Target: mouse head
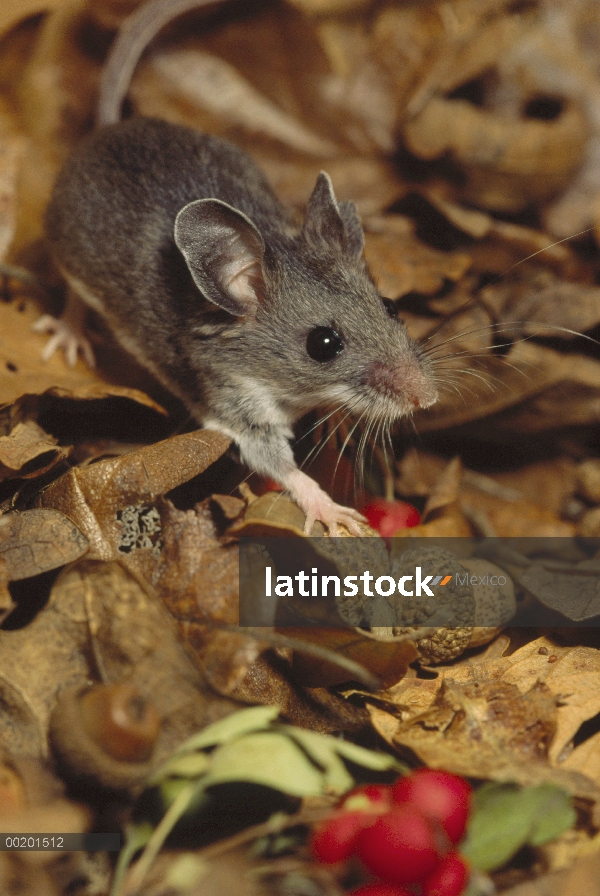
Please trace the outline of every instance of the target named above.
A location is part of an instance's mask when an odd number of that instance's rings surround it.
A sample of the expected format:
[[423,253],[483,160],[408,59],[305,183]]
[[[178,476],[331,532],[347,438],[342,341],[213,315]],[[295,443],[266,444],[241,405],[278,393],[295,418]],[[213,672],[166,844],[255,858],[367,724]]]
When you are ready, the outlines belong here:
[[257,360],[252,375],[263,381],[296,416],[321,405],[338,405],[371,419],[391,420],[436,402],[437,392],[428,362],[394,313],[394,303],[380,297],[369,275],[363,258],[364,234],[354,203],[336,201],[329,175],[322,171],[310,198],[301,232],[294,238],[268,238],[268,246],[254,223],[239,211],[219,200],[205,199],[190,203],[179,212],[175,224],[175,238],[197,287],[213,303],[246,323],[242,330],[248,358]]

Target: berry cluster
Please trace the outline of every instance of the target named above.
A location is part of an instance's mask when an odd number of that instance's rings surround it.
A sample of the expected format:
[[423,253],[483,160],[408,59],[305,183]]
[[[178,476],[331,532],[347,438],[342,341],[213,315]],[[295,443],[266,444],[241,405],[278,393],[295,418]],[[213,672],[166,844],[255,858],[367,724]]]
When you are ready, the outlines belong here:
[[339,810],[314,831],[312,839],[312,853],[322,863],[335,864],[356,856],[379,881],[363,885],[353,891],[353,896],[460,896],[467,882],[468,870],[465,862],[455,848],[465,832],[470,806],[471,788],[467,781],[450,773],[423,768],[399,780],[393,786],[369,785],[359,787],[346,796]]

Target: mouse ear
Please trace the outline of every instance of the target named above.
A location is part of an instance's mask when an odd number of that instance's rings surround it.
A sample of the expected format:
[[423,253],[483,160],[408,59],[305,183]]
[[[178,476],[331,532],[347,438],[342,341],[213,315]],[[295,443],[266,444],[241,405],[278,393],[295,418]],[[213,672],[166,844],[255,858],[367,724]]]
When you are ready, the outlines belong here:
[[364,239],[362,227],[354,204],[350,202],[343,202],[338,205],[329,175],[322,170],[319,175],[314,189],[309,199],[302,231],[304,238],[317,248],[333,248],[339,252],[358,259],[362,254]]
[[346,250],[348,254],[357,259],[362,257],[364,246],[364,231],[357,210],[355,203],[350,201],[344,201],[339,203],[339,212],[343,222],[346,238]]
[[250,219],[240,212],[222,201],[214,199],[203,199],[191,202],[180,210],[175,220],[174,231],[175,242],[182,253],[196,285],[206,298],[221,308],[236,316],[244,316],[252,312],[263,296],[264,282],[262,263],[265,248],[262,237]]

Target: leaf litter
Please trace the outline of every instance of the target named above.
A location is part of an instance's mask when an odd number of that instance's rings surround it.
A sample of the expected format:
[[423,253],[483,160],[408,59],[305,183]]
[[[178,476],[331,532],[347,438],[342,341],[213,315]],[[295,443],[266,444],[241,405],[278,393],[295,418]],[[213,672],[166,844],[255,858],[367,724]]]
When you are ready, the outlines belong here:
[[[485,781],[480,799],[506,799],[514,821],[494,833],[492,821],[477,822],[500,849],[506,831],[522,831],[489,866],[499,889],[515,893],[593,891],[598,834],[600,674],[593,628],[507,629],[504,616],[477,642],[476,627],[456,658],[432,658],[417,627],[382,626],[310,629],[269,624],[250,630],[238,629],[238,539],[243,536],[304,538],[302,513],[285,496],[269,491],[227,456],[228,439],[214,432],[190,432],[185,414],[157,385],[128,366],[101,328],[94,338],[100,367],[41,361],[42,337],[30,331],[36,316],[57,307],[63,287],[41,244],[43,209],[60,164],[90,128],[106,41],[136,4],[10,0],[0,15],[0,300],[0,735],[14,787],[30,794],[40,768],[51,762],[59,801],[63,778],[96,813],[108,774],[117,775],[128,809],[142,782],[187,739],[222,717],[236,725],[241,706],[280,707],[289,732],[257,747],[261,774],[280,772],[282,793],[295,783],[289,758],[276,766],[277,744],[305,761],[323,733],[370,746],[381,736],[393,754]],[[283,200],[300,213],[320,168],[329,170],[338,196],[356,201],[366,229],[366,260],[382,294],[393,301],[412,334],[437,356],[443,388],[439,404],[414,416],[418,437],[405,428],[394,438],[393,457],[373,446],[361,493],[409,499],[423,512],[420,526],[399,533],[397,552],[410,551],[410,536],[473,538],[479,536],[600,537],[600,490],[596,486],[600,385],[599,196],[597,116],[599,15],[595,4],[475,2],[376,5],[360,0],[292,0],[229,16],[177,21],[138,66],[128,97],[133,109],[229,137],[255,156]],[[93,771],[77,767],[76,750],[59,755],[52,734],[68,697],[77,708],[93,683],[100,688],[129,684],[158,711],[161,726],[152,757],[130,780],[92,739]],[[246,850],[246,841],[223,839],[223,854],[163,852],[148,870],[148,892],[237,892],[242,879],[253,893],[264,891]],[[597,618],[593,557],[572,556],[554,567],[530,559],[508,569],[518,605],[561,609],[568,621]],[[105,853],[88,865],[73,852],[67,872],[8,856],[0,866],[1,889],[16,879],[25,893],[108,892],[111,871]],[[272,874],[289,884],[295,874],[320,893],[341,893],[347,882],[311,864],[295,842],[293,870],[269,858]],[[547,798],[558,807],[552,842],[543,844],[533,815]],[[339,501],[361,503],[330,478],[338,456],[312,468]],[[359,449],[342,425],[338,444],[351,486]],[[310,825],[311,785],[295,780],[303,807],[281,824]],[[527,842],[538,859],[525,868],[494,869]],[[248,783],[248,754],[221,767]],[[336,764],[338,793],[354,780]],[[313,784],[327,766],[325,754],[310,768]]]

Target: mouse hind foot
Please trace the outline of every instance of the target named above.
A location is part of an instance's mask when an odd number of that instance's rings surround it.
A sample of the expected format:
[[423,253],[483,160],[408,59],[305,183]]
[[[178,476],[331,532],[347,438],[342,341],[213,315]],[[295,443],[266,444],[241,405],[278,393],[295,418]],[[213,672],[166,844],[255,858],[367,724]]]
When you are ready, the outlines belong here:
[[65,360],[69,367],[74,367],[79,353],[90,368],[95,368],[95,355],[91,344],[85,333],[85,321],[86,309],[83,303],[73,291],[69,289],[65,306],[61,316],[56,318],[48,314],[43,315],[31,326],[34,332],[52,334],[41,354],[42,361],[47,361],[58,351],[64,351]]

